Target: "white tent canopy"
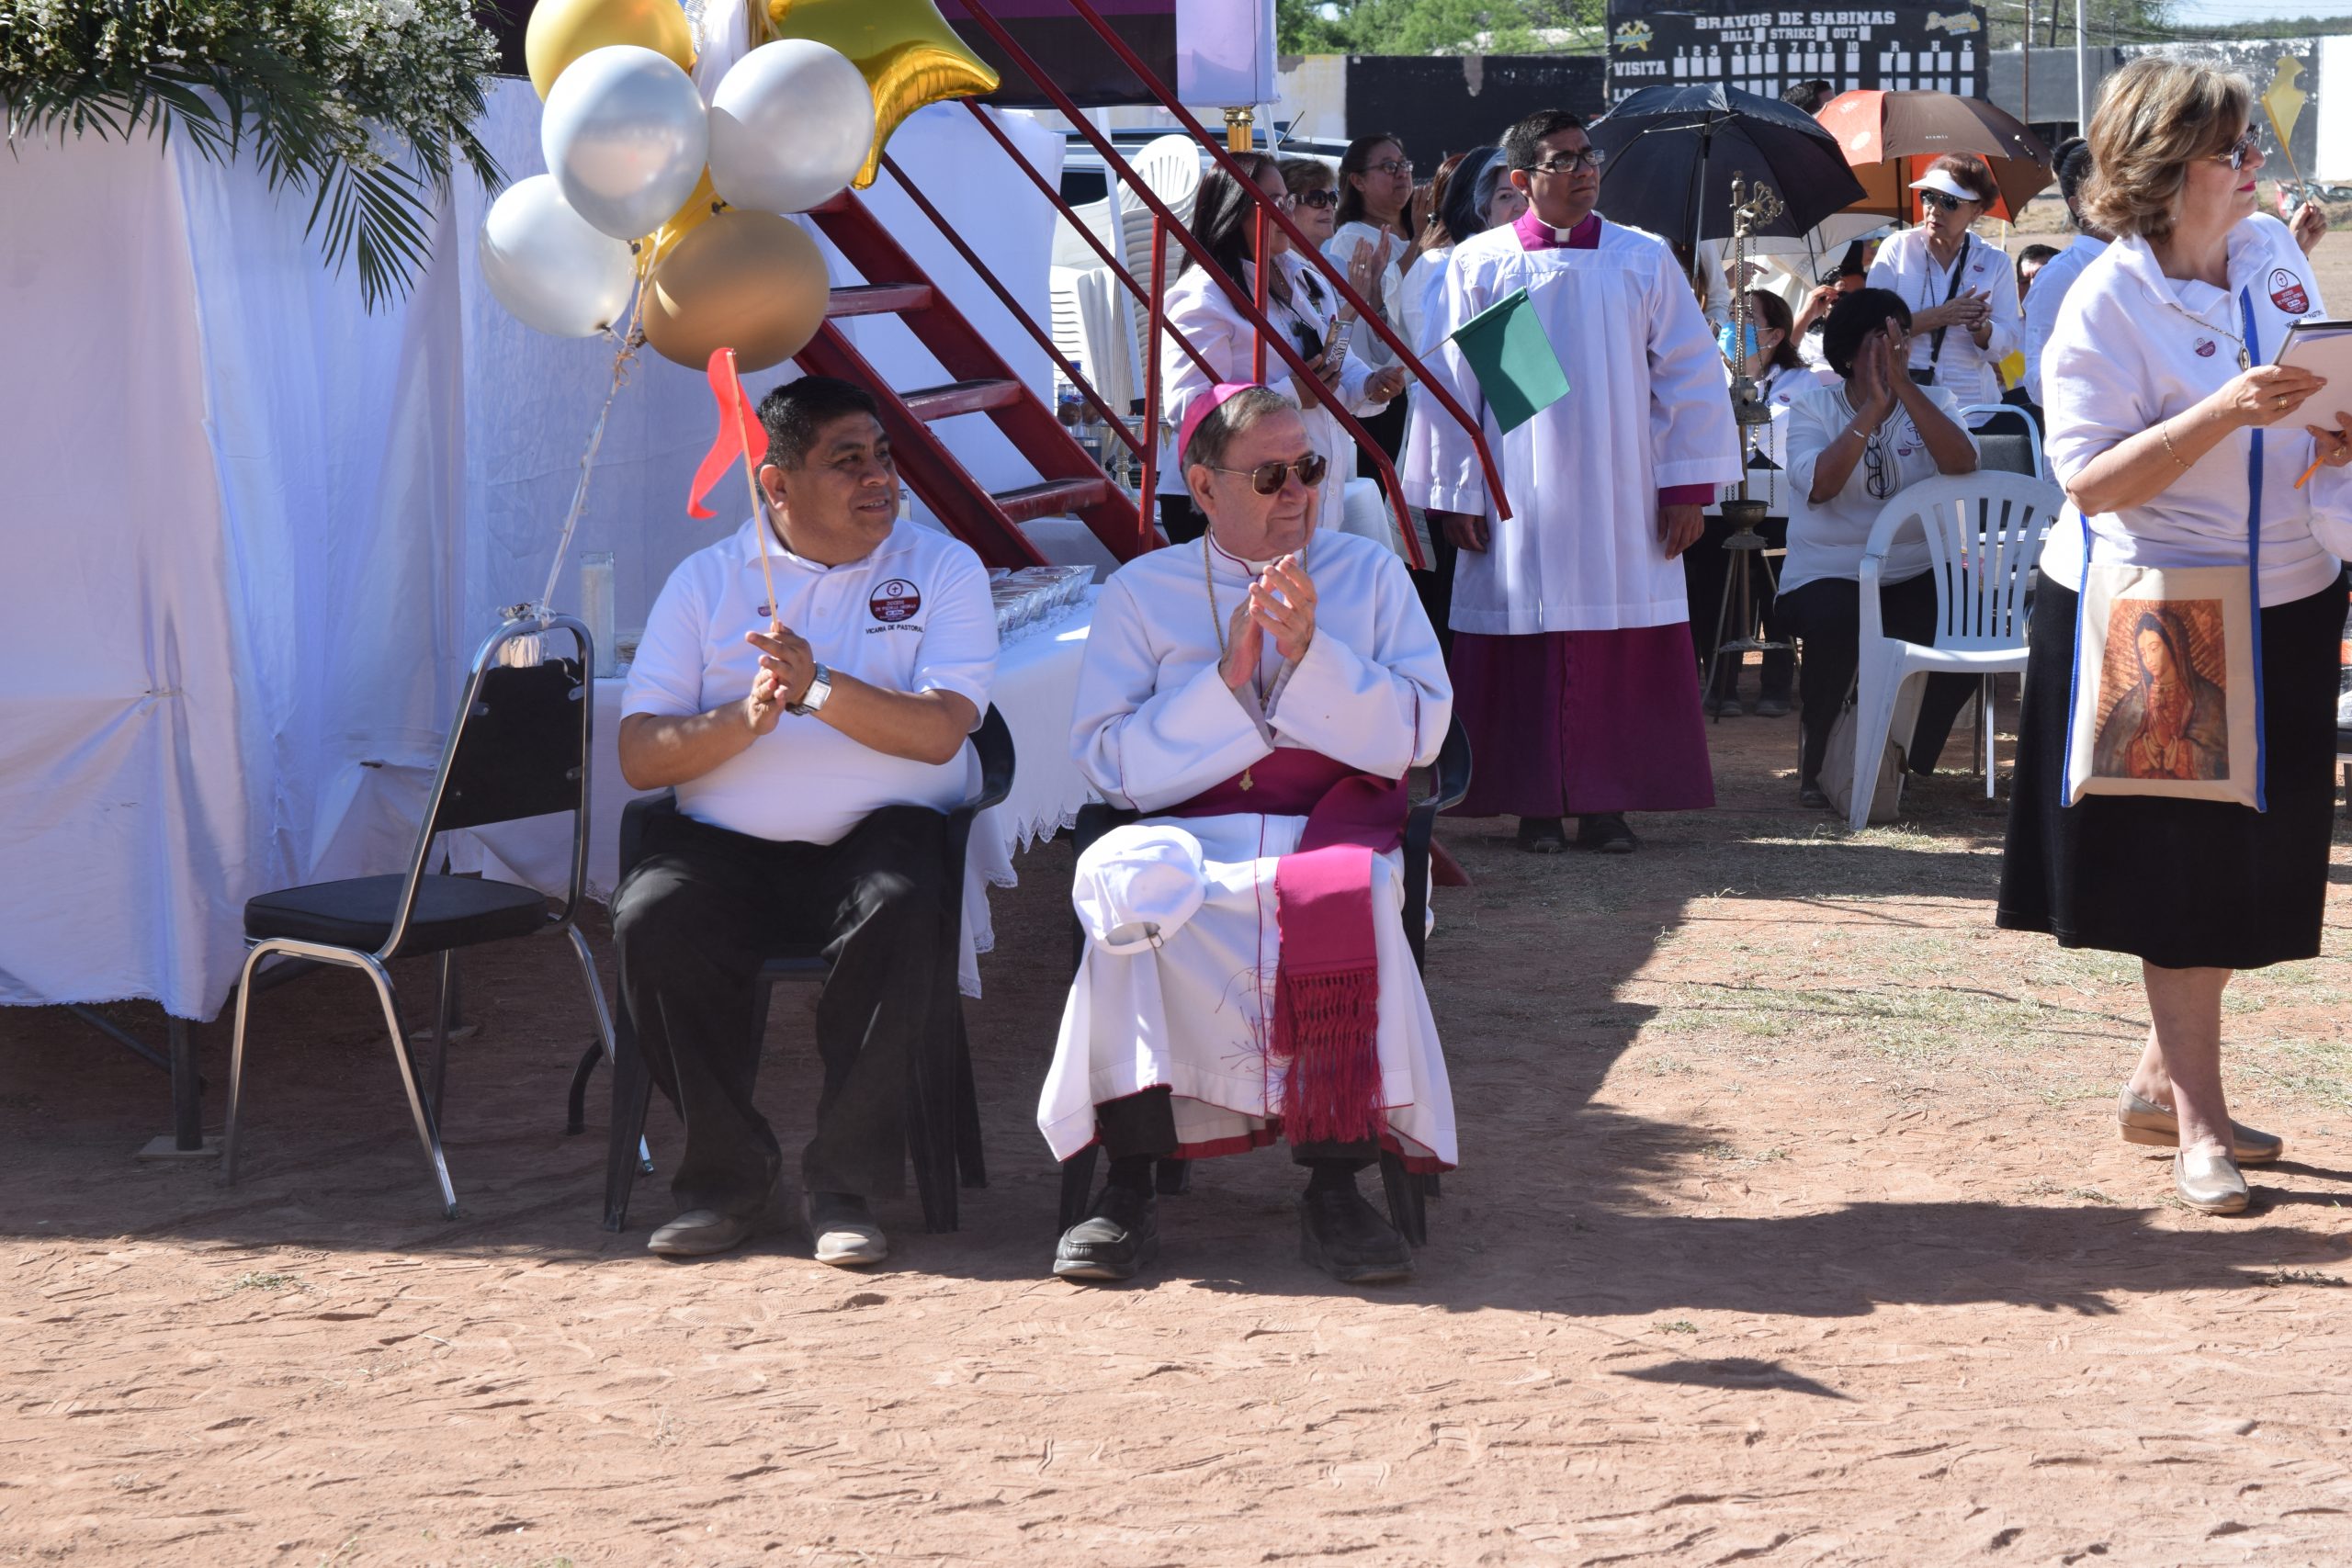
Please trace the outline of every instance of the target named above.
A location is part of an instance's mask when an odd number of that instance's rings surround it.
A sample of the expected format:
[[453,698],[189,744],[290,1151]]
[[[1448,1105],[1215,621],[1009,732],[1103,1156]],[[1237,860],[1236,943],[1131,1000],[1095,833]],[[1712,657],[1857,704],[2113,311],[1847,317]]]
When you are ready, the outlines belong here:
[[[508,319],[482,287],[472,252],[485,194],[463,182],[439,216],[434,261],[401,304],[365,314],[355,277],[328,272],[302,231],[307,202],[271,191],[249,163],[224,170],[175,141],[78,140],[0,159],[0,307],[12,325],[11,375],[0,388],[0,526],[8,562],[0,588],[0,1005],[153,998],[177,1017],[211,1018],[234,985],[245,898],[273,886],[397,869],[409,851],[464,668],[503,605],[537,598],[613,359],[611,343],[543,338]],[[715,423],[703,377],[645,352],[616,404],[574,549],[614,552],[619,625],[637,626],[673,564],[738,522],[688,523],[683,491]],[[891,153],[1042,321],[1053,210],[958,105],[912,118],[892,140]],[[866,195],[915,257],[1043,396],[1049,362],[888,181]],[[538,172],[537,102],[526,83],[501,83],[484,135],[512,178]],[[876,369],[903,389],[945,378],[900,322],[876,317],[844,323]],[[1035,477],[983,417],[942,425],[949,444],[992,489]],[[1050,182],[1058,175],[1060,139],[1013,115],[1005,127]],[[789,369],[747,378],[756,395]]]

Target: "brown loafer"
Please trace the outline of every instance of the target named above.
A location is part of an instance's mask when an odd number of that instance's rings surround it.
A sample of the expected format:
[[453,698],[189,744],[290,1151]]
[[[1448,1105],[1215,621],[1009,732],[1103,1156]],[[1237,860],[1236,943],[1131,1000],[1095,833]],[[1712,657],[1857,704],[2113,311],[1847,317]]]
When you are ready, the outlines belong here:
[[[2118,1109],[2120,1134],[2125,1142],[2156,1147],[2177,1148],[2179,1140],[2176,1111],[2135,1095],[2127,1086],[2119,1094]],[[2232,1119],[2232,1156],[2237,1164],[2261,1164],[2277,1160],[2283,1153],[2283,1138],[2245,1125]]]

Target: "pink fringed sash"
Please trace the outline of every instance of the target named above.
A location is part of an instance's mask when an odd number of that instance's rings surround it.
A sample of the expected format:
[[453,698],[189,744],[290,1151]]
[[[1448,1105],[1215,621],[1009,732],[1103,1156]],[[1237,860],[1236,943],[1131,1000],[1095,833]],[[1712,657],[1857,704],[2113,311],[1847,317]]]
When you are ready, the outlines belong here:
[[1399,843],[1408,804],[1405,780],[1384,780],[1304,748],[1279,748],[1247,770],[1248,789],[1239,773],[1165,814],[1181,817],[1232,814],[1305,815],[1308,819],[1297,850],[1279,859],[1275,880],[1280,942],[1271,1054],[1289,1063],[1279,1111],[1293,1143],[1372,1141],[1381,1133],[1385,1109],[1376,1044],[1378,981],[1371,862]]

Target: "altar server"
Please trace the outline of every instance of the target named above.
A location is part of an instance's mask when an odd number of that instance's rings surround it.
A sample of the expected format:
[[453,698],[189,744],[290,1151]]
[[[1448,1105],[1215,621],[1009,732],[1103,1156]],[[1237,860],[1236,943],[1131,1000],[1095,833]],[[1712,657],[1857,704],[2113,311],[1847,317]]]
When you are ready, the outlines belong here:
[[1105,584],[1083,657],[1072,738],[1079,766],[1107,801],[1148,815],[1103,836],[1080,858],[1074,900],[1087,939],[1039,1106],[1039,1125],[1057,1159],[1101,1141],[1111,1157],[1108,1179],[1089,1217],[1062,1236],[1053,1272],[1080,1281],[1128,1279],[1158,1253],[1154,1161],[1237,1153],[1285,1137],[1312,1173],[1299,1209],[1305,1254],[1346,1283],[1404,1279],[1413,1271],[1408,1245],[1356,1189],[1356,1173],[1389,1146],[1417,1170],[1448,1169],[1457,1159],[1452,1102],[1437,1033],[1400,920],[1399,841],[1407,769],[1433,761],[1450,722],[1451,691],[1436,639],[1399,558],[1375,542],[1315,526],[1316,484],[1324,462],[1294,403],[1266,388],[1220,385],[1194,401],[1182,435],[1188,490],[1209,524],[1204,537],[1132,560]]
[[[1625,811],[1699,809],[1713,802],[1679,554],[1702,535],[1702,508],[1740,474],[1739,448],[1720,358],[1686,276],[1663,242],[1595,214],[1601,156],[1573,113],[1548,110],[1521,120],[1505,137],[1510,180],[1532,202],[1517,223],[1468,239],[1451,256],[1434,335],[1443,335],[1523,288],[1565,368],[1570,393],[1508,434],[1486,423],[1514,515],[1498,521],[1470,436],[1439,407],[1417,406],[1408,432],[1405,491],[1461,548],[1452,604],[1453,669],[1477,769],[1464,814],[1520,816],[1521,846],[1547,853],[1566,847],[1563,817],[1580,816],[1579,846],[1623,853],[1635,846]],[[1450,342],[1429,367],[1469,411],[1486,407],[1475,372]]]

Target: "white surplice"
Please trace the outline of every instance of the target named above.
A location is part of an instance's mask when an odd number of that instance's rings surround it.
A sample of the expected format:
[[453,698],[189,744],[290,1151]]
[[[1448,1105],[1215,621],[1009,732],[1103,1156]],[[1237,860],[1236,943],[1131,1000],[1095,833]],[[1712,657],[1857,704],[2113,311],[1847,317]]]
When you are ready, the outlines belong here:
[[[1256,681],[1236,693],[1221,679],[1218,633],[1264,564],[1236,560],[1206,540],[1159,550],[1125,564],[1104,585],[1087,643],[1075,705],[1073,745],[1080,768],[1109,802],[1149,814],[1193,799],[1282,747],[1306,747],[1362,771],[1393,778],[1434,759],[1449,726],[1453,698],[1442,653],[1402,562],[1387,548],[1351,535],[1317,531],[1305,561],[1317,592],[1317,629],[1304,658],[1292,666],[1268,642]],[[1306,818],[1241,813],[1163,819],[1193,835],[1203,848],[1206,889],[1201,909],[1158,948],[1120,955],[1089,942],[1073,984],[1039,1106],[1038,1122],[1057,1158],[1067,1158],[1094,1141],[1096,1104],[1169,1085],[1180,1145],[1193,1156],[1270,1142],[1269,1114],[1281,1099],[1281,1068],[1267,1062],[1279,942],[1274,881],[1278,857],[1297,847]],[[1450,1088],[1433,1019],[1400,921],[1402,855],[1394,851],[1371,861],[1379,989],[1376,1042],[1389,1127],[1405,1155],[1454,1165],[1457,1152]],[[1204,556],[1216,582],[1213,619]]]
[[[1719,352],[1685,276],[1661,240],[1605,221],[1595,247],[1572,249],[1530,216],[1464,241],[1448,260],[1434,336],[1442,336],[1522,288],[1565,370],[1569,394],[1506,435],[1489,415],[1476,374],[1453,342],[1424,362],[1468,412],[1481,418],[1515,515],[1498,522],[1470,435],[1432,400],[1415,400],[1401,474],[1408,502],[1430,509],[1487,515],[1493,532],[1489,549],[1459,555],[1450,622],[1456,632],[1512,636],[1660,626],[1688,619],[1682,563],[1666,557],[1656,530],[1660,489],[1737,482],[1740,451]],[[1531,249],[1528,236],[1541,230],[1547,242]]]

